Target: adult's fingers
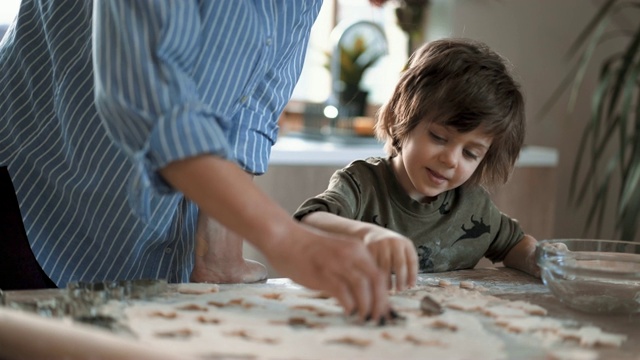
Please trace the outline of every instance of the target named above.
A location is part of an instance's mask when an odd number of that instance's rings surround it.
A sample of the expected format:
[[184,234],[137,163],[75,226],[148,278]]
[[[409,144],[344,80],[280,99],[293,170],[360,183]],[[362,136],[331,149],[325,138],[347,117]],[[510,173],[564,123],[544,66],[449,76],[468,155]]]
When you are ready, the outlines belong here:
[[405,248],[405,253],[407,264],[407,271],[408,269],[407,278],[407,286],[412,287],[416,285],[419,267],[418,264],[418,257],[415,248],[412,243],[412,245]]
[[388,295],[387,282],[382,271],[378,269],[374,258],[360,240],[356,238],[349,238],[334,234],[329,237],[320,231],[313,229],[306,229],[311,231],[305,236],[298,237],[299,241],[291,243],[288,252],[278,252],[271,248],[265,249],[266,254],[271,255],[270,262],[278,266],[276,270],[304,286],[325,292],[337,299],[340,304],[349,315],[354,311],[363,319],[370,316],[374,319],[379,320],[382,314],[386,314],[388,309]]
[[353,296],[347,282],[343,280],[342,276],[336,276],[334,280],[330,282],[334,285],[334,289],[329,289],[329,294],[335,297],[338,302],[344,310],[346,314],[351,315],[352,313],[357,307],[354,296]]
[[372,292],[372,286],[366,276],[358,270],[351,271],[353,272],[345,274],[343,280],[349,291],[349,296],[352,300],[354,304],[353,308],[347,310],[349,315],[357,314],[358,318],[362,320],[369,316],[373,310],[373,299],[375,295]]
[[388,246],[380,246],[380,242],[373,245],[377,248],[374,251],[376,255],[376,262],[381,271],[388,275],[387,278],[388,284],[390,287],[392,283],[391,280],[391,276],[393,269],[393,262],[391,256],[392,256],[391,251]]
[[395,283],[396,291],[403,291],[407,286],[407,266],[406,253],[403,248],[398,251],[394,251],[393,256],[393,269],[395,273]]
[[370,319],[377,321],[387,313],[389,307],[388,300],[388,287],[386,279],[387,275],[379,269],[373,259],[368,252],[364,251],[361,256],[357,257],[352,270],[346,278],[350,285],[351,292],[355,301],[360,319]]

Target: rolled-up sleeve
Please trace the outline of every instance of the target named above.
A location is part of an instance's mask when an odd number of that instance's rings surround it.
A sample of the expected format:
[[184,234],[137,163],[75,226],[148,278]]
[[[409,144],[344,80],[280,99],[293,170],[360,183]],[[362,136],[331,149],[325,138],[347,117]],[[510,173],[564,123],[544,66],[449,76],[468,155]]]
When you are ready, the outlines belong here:
[[300,75],[306,54],[311,28],[321,7],[321,1],[306,1],[276,1],[272,16],[279,20],[266,27],[259,45],[263,55],[261,66],[264,66],[262,75],[255,84],[247,92],[240,110],[232,120],[230,133],[230,141],[238,162],[248,172],[259,174],[266,172],[271,148],[277,139],[278,131],[278,118],[289,100]]
[[210,154],[236,162],[247,171],[258,175],[266,171],[270,150],[277,137],[279,116],[290,96],[299,76],[307,46],[308,34],[321,5],[320,1],[279,0],[271,1],[182,0],[178,1],[124,0],[96,0],[94,7],[93,42],[95,90],[95,102],[101,120],[115,144],[126,153],[135,166],[129,186],[129,199],[133,210],[142,215],[150,211],[148,204],[160,197],[178,194],[161,179],[158,170],[174,161],[205,154]]
[[202,48],[201,21],[198,3],[194,1],[119,1],[97,0],[94,6],[93,45],[96,106],[103,123],[114,142],[124,150],[135,164],[136,172],[133,183],[143,187],[150,187],[158,193],[168,193],[172,191],[157,174],[157,170],[173,161],[205,153],[214,154],[224,158],[231,158],[231,151],[225,135],[225,130],[229,125],[223,114],[215,113],[210,106],[202,102],[192,72]]

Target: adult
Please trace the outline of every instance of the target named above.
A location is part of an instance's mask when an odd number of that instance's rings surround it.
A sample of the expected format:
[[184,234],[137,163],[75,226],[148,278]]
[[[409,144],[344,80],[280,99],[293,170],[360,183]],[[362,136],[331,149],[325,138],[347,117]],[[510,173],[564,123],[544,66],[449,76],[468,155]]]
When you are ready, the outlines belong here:
[[[263,268],[242,258],[242,237],[260,249],[278,272],[310,288],[322,290],[337,298],[346,311],[377,319],[388,312],[387,281],[362,243],[356,239],[332,235],[301,225],[259,189],[250,177],[266,171],[269,154],[278,132],[277,119],[289,98],[301,70],[311,27],[321,6],[320,1],[276,0],[127,1],[23,0],[17,18],[0,46],[0,163],[7,166],[15,187],[31,249],[43,271],[59,287],[73,281],[149,278],[165,278],[172,282],[233,280],[258,278]],[[194,259],[195,238],[201,244]]]

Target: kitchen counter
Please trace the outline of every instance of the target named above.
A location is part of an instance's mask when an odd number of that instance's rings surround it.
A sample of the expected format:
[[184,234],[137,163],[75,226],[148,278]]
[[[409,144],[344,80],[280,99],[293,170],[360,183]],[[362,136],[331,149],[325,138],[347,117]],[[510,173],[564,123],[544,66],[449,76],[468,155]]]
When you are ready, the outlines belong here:
[[[390,356],[406,358],[423,358],[430,354],[438,354],[442,358],[468,358],[468,351],[478,351],[476,358],[561,359],[640,359],[640,314],[625,316],[594,315],[574,311],[558,301],[539,280],[512,269],[502,268],[484,268],[444,273],[420,275],[417,287],[392,296],[394,307],[407,318],[402,322],[380,327],[355,324],[344,318],[333,300],[320,297],[286,279],[270,279],[266,283],[241,285],[220,285],[216,292],[186,293],[177,290],[181,285],[168,285],[166,293],[154,299],[121,303],[120,309],[127,312],[128,318],[123,318],[135,336],[112,335],[64,320],[43,318],[14,310],[0,307],[0,359],[84,357],[99,355],[104,357],[184,359],[188,358],[245,359],[278,358],[386,358]],[[452,304],[466,296],[473,302],[488,297],[504,302],[500,308],[509,316],[505,306],[526,302],[529,307],[546,309],[546,315],[529,317],[563,322],[565,332],[594,325],[611,336],[626,337],[619,347],[581,346],[571,338],[561,345],[549,346],[550,332],[529,333],[527,329],[518,333],[494,325],[500,322],[477,308],[463,311]],[[430,294],[446,305],[443,315],[428,316],[421,314],[416,297]],[[64,290],[6,292],[7,301],[52,298]],[[491,352],[491,347],[464,349],[479,340],[476,336],[493,340],[499,352]],[[473,326],[453,328],[453,319],[470,319]],[[189,316],[200,320],[185,328]],[[424,324],[444,326],[449,328],[431,328]],[[467,288],[471,283],[475,289],[462,289],[463,282]],[[443,297],[445,290],[456,296]],[[467,351],[467,355],[458,355],[462,350]],[[142,319],[143,314],[154,314]]]
[[[292,136],[281,136],[272,148],[270,165],[281,165],[304,166],[317,165],[342,167],[354,160],[375,156],[384,157],[383,145],[373,138],[354,138],[352,143],[318,141]],[[555,167],[558,163],[558,154],[556,149],[536,146],[527,146],[523,148],[515,167]]]

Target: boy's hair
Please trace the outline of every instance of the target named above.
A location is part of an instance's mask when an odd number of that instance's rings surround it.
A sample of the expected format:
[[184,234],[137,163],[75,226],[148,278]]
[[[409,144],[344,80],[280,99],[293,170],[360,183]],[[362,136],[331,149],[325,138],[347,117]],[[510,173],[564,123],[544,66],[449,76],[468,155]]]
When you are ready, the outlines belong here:
[[391,157],[399,155],[404,141],[412,130],[422,121],[432,122],[453,128],[463,133],[479,128],[493,138],[492,144],[477,169],[466,184],[472,185],[491,186],[497,184],[503,184],[508,180],[523,145],[525,130],[524,101],[518,83],[511,77],[505,60],[483,43],[467,39],[442,39],[425,44],[412,55],[408,68],[402,75],[391,97],[379,110],[375,129],[377,138],[384,142],[386,151]]

